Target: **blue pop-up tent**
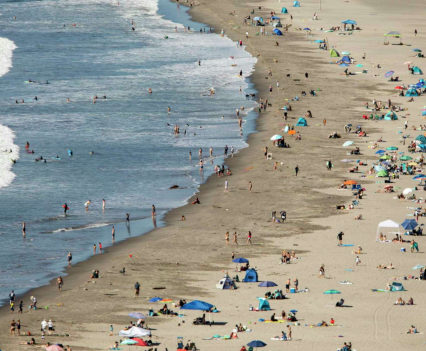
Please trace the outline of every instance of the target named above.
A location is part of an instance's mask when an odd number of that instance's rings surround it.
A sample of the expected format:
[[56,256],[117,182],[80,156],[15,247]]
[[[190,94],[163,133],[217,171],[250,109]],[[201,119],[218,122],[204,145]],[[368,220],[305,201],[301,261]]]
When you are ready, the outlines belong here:
[[398,120],[398,118],[396,114],[392,111],[389,111],[385,116],[385,118],[383,119],[388,120]]
[[275,28],[273,31],[276,35],[281,36],[282,34],[282,33],[279,29]]
[[405,96],[410,97],[417,97],[418,95],[418,91],[417,93],[416,89],[408,89],[405,95]]
[[288,12],[287,8],[283,7],[281,13],[283,13],[287,14]]
[[293,7],[300,7],[300,2],[297,0],[295,1],[294,2]]
[[244,277],[243,282],[258,282],[258,276],[257,271],[253,270],[255,269],[250,269],[246,271],[245,279]]
[[307,122],[306,119],[301,117],[300,119],[299,117],[299,119],[295,126],[307,126]]
[[419,67],[415,66],[412,68],[412,70],[413,74],[418,75],[422,75],[423,73],[421,69]]
[[349,56],[347,55],[346,55],[342,57],[341,61],[345,63],[351,63],[351,60]]

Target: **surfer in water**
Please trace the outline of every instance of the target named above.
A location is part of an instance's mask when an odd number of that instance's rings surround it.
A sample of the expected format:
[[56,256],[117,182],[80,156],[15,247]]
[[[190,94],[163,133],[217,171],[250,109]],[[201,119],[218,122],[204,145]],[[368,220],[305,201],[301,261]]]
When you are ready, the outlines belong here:
[[148,90],[150,95],[151,93],[152,95],[152,89],[150,88]]
[[23,222],[22,230],[23,234],[24,239],[26,236],[26,224],[27,223]]

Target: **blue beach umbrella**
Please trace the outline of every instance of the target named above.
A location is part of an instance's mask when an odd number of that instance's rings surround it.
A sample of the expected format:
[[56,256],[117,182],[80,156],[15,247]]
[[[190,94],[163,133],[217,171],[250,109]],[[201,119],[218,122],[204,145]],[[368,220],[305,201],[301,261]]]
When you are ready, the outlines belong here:
[[426,175],[420,174],[418,175],[417,175],[411,179],[416,180],[417,180],[426,178]]
[[270,281],[266,281],[262,282],[257,286],[262,287],[270,287],[279,286],[275,283]]
[[292,309],[294,310],[290,310],[291,313],[297,313],[299,311]]
[[418,225],[418,223],[413,219],[407,219],[400,225],[406,230],[411,231],[417,227]]
[[348,67],[349,65],[345,63],[343,63],[338,66],[340,67]]
[[346,21],[342,21],[342,23],[347,24],[351,24],[355,25],[358,23],[356,21],[352,20],[344,20]]
[[342,55],[350,55],[350,53],[346,51],[341,52]]
[[302,30],[309,30],[311,29],[307,27]]
[[422,50],[417,48],[413,49],[411,49],[415,52],[422,52]]
[[374,154],[383,154],[386,152],[383,150],[379,150]]
[[236,258],[231,262],[238,263],[249,263],[249,260],[244,258]]
[[255,340],[250,342],[247,344],[247,346],[252,347],[263,347],[267,345],[267,344],[259,340]]
[[215,306],[213,306],[213,305],[203,301],[198,300],[194,300],[193,302],[187,303],[180,308],[180,309],[187,310],[195,310],[208,311]]
[[276,16],[272,16],[271,19],[273,20],[277,20],[278,19],[279,21],[280,18]]

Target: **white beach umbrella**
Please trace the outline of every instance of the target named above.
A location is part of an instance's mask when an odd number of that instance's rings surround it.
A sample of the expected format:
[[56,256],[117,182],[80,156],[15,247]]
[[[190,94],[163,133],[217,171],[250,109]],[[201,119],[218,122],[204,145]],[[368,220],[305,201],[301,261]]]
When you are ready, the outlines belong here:
[[354,144],[354,141],[347,141],[341,146],[346,147],[350,146]]
[[413,192],[413,189],[411,188],[407,188],[403,191],[403,195],[407,195]]

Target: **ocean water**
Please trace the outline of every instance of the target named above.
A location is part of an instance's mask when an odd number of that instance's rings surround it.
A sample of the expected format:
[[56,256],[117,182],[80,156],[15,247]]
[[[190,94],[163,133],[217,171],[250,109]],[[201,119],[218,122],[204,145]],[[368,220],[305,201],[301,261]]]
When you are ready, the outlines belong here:
[[[245,92],[253,92],[249,77],[256,60],[230,40],[208,32],[209,27],[191,21],[185,9],[165,0],[89,0],[8,0],[0,4],[0,173],[0,301],[4,301],[11,289],[19,293],[41,285],[62,272],[68,251],[73,252],[73,262],[84,260],[92,254],[93,243],[102,242],[104,248],[111,244],[111,225],[116,223],[116,241],[143,234],[154,227],[150,217],[151,205],[155,204],[161,225],[161,215],[173,208],[182,206],[213,170],[213,164],[221,164],[224,145],[232,146],[237,150],[246,147],[246,135],[253,131],[256,117],[253,112],[245,116],[244,134],[239,131],[234,109],[244,106],[247,112],[255,106],[239,90],[240,85]],[[199,175],[198,148],[207,159],[210,147],[214,148],[215,158],[205,163],[204,175]],[[132,220],[131,228],[122,224],[127,212]],[[22,239],[22,221],[27,224],[27,239]],[[64,217],[62,205],[66,202],[71,210]],[[27,140],[35,154],[28,153],[25,147]],[[174,136],[174,125],[179,125],[181,133]],[[191,33],[184,33],[183,25],[192,27]],[[206,96],[211,87],[215,90],[215,96]],[[84,205],[89,199],[92,203],[87,212]],[[106,199],[106,210],[102,212],[102,199]],[[169,190],[175,183],[183,189]],[[47,162],[34,162],[41,155]],[[73,150],[73,157],[68,156],[68,150]],[[243,79],[237,76],[241,68]],[[93,103],[94,95],[101,97]],[[194,157],[189,161],[189,150]],[[29,80],[41,83],[24,83]]]

